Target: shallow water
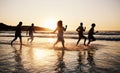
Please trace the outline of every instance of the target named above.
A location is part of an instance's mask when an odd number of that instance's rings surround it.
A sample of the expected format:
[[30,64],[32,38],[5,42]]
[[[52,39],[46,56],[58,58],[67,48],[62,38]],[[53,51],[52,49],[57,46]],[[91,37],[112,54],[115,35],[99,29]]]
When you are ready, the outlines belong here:
[[[27,38],[23,38],[23,43],[24,43],[21,47],[19,44],[19,40],[15,41],[13,47],[10,45],[9,44],[11,40],[13,37],[6,38],[2,37],[0,37],[0,59],[0,73],[120,73],[119,67],[120,69],[120,52],[119,47],[120,47],[119,43],[120,43],[119,41],[97,41],[92,43],[91,47],[86,47],[88,48],[80,47],[84,45],[79,45],[77,48],[81,49],[79,50],[75,50],[76,46],[75,45],[77,40],[71,39],[65,39],[66,43],[65,45],[68,49],[66,50],[62,51],[61,43],[57,44],[58,49],[52,47],[53,43],[57,40],[52,38],[51,39],[45,38],[35,38],[32,44],[26,42]],[[83,40],[81,40],[80,43],[83,43]],[[73,50],[71,52],[71,49],[75,49]],[[69,47],[70,49],[69,51]]]

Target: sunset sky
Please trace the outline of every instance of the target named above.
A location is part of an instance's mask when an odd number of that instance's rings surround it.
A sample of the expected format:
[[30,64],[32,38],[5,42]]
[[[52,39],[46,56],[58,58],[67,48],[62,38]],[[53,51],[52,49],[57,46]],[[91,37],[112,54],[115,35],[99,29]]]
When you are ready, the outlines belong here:
[[60,20],[64,21],[63,22],[63,26],[68,25],[68,30],[76,30],[76,29],[79,25],[80,22],[83,22],[84,26],[86,26],[87,30],[89,30],[92,23],[96,23],[96,30],[120,30],[120,0],[0,0],[0,22],[2,22],[6,24],[16,26],[21,20],[23,23],[23,25],[31,25],[31,23],[33,23],[37,26],[46,27],[48,27],[52,29],[55,29],[57,21]]

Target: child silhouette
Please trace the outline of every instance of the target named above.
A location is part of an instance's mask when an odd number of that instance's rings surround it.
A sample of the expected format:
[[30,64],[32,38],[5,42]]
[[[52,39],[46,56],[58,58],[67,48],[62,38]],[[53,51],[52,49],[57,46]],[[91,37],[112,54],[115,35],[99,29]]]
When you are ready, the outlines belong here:
[[87,27],[83,28],[83,23],[81,21],[80,26],[75,30],[78,31],[79,37],[78,41],[77,42],[76,47],[78,45],[80,40],[83,38],[84,38],[84,45],[87,45],[85,43],[87,38],[83,35],[83,31],[84,32],[86,28]]
[[95,24],[94,22],[91,26],[92,26],[88,33],[88,44],[86,45],[89,45],[91,43],[89,42],[96,41],[96,39],[93,35],[97,33],[99,31],[94,32],[94,29],[96,25]]
[[65,30],[66,32],[67,26],[67,24],[65,28],[64,28],[61,20],[57,22],[57,27],[54,31],[54,34],[57,30],[58,31],[57,36],[57,40],[54,44],[54,47],[58,42],[62,42],[62,46],[65,47],[64,44],[64,39],[63,34]]

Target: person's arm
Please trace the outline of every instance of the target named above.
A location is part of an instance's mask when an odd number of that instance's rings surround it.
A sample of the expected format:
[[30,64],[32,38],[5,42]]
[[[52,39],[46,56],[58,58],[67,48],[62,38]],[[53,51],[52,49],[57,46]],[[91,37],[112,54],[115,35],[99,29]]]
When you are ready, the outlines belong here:
[[79,27],[75,30],[78,31],[79,31],[80,27]]
[[84,32],[86,29],[86,27],[84,27],[83,30]]
[[64,29],[65,32],[67,28],[67,24]]
[[98,33],[98,31],[94,32],[94,29],[93,32],[94,34]]
[[96,31],[95,34],[99,32],[100,31]]
[[58,28],[57,28],[52,32],[55,33],[56,32]]

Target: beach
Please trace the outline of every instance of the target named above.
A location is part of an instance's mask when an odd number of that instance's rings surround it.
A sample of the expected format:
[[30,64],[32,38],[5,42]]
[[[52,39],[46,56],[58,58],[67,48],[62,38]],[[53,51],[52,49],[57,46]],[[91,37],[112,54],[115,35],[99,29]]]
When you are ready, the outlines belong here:
[[0,37],[0,73],[120,73],[120,49],[119,51],[120,44],[119,46],[120,41],[114,41],[98,40],[94,42],[92,42],[89,46],[85,46],[83,45],[83,41],[82,39],[77,47],[76,45],[77,39],[75,39],[65,38],[65,49],[63,53],[62,48],[61,42],[56,45],[56,47],[53,47],[53,45],[57,39],[58,38],[51,38],[35,37],[33,42],[32,43],[27,42],[27,38],[29,37],[24,37],[22,38],[23,42],[23,45],[21,46],[20,47],[19,40],[18,38],[13,44],[13,46],[10,45],[11,40],[15,37]]
[[0,0],[0,56],[0,73],[120,73],[120,0]]

